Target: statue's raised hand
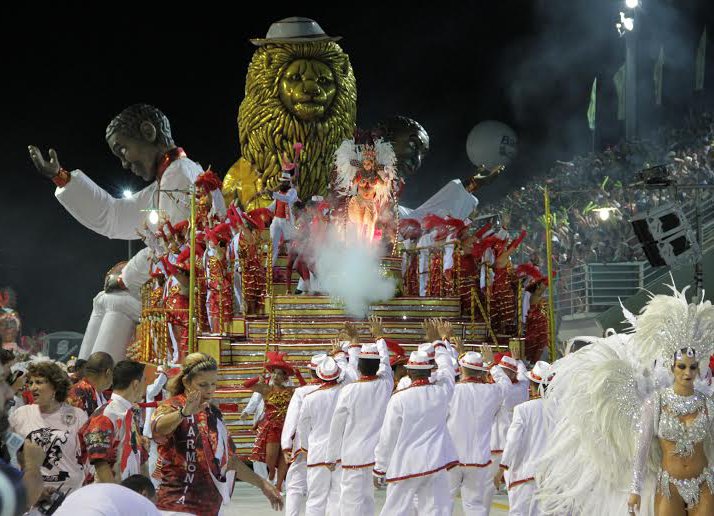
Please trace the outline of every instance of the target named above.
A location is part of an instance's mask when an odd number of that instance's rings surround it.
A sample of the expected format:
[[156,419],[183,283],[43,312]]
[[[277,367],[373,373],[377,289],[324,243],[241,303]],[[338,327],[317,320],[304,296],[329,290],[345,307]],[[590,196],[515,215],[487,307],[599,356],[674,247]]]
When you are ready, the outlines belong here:
[[28,148],[29,153],[35,167],[45,178],[52,179],[59,173],[61,167],[55,149],[49,149],[49,161],[45,160],[40,150],[36,146],[30,145]]

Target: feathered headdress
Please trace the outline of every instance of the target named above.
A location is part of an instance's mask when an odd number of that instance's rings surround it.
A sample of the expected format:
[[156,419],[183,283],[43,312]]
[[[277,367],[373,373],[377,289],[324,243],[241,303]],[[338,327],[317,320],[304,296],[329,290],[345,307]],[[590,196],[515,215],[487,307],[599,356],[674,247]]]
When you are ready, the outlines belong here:
[[688,303],[686,298],[687,286],[680,293],[672,281],[673,285],[668,285],[673,295],[653,295],[636,320],[632,328],[636,331],[633,338],[635,343],[634,350],[638,354],[641,363],[652,363],[656,360],[667,369],[675,363],[675,355],[681,350],[692,349],[695,353],[698,361],[707,360],[714,352],[714,306],[708,301],[701,301],[697,303]]
[[421,234],[421,226],[418,220],[411,218],[405,218],[399,220],[398,229],[401,236],[405,239],[417,239]]
[[374,140],[362,138],[367,143],[359,143],[360,137],[347,139],[342,142],[335,153],[335,160],[336,174],[334,188],[340,195],[346,196],[355,194],[355,178],[364,171],[362,167],[364,159],[372,159],[374,163],[374,172],[384,183],[381,188],[376,188],[377,202],[383,202],[388,198],[391,191],[392,182],[396,179],[396,155],[391,144],[380,137]]

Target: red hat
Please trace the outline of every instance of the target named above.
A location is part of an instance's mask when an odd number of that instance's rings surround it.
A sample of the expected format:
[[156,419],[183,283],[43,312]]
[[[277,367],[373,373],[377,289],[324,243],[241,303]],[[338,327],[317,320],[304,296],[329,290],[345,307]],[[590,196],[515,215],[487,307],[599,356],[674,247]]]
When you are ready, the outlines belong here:
[[398,229],[403,238],[408,239],[418,239],[422,232],[421,226],[418,220],[411,218],[406,218],[404,219],[400,219],[399,222]]
[[489,248],[493,248],[496,255],[500,254],[506,243],[504,240],[494,235],[493,235],[473,244],[471,253],[474,258],[478,260],[482,259],[484,254]]
[[227,216],[229,224],[235,229],[244,225],[241,217],[235,205],[231,204],[227,210]]
[[266,358],[265,367],[268,371],[272,371],[275,369],[281,369],[285,371],[287,375],[294,375],[294,370],[292,365],[285,361],[285,357],[288,353],[284,353],[275,351],[268,351],[266,354]]
[[203,188],[207,192],[218,190],[222,188],[222,181],[210,168],[204,172],[196,178],[195,185],[199,188]]
[[451,216],[446,216],[445,223],[448,228],[449,232],[459,235],[468,227],[468,224],[462,220]]
[[180,221],[173,225],[171,223],[169,220],[166,220],[165,224],[168,228],[171,234],[174,235],[178,233],[182,233],[188,228],[189,224],[188,220],[184,220]]
[[231,240],[232,236],[230,229],[230,225],[227,223],[222,223],[217,225],[213,228],[206,229],[205,233],[208,238],[213,244],[217,244],[220,242],[226,243]]
[[407,360],[406,352],[402,346],[398,342],[391,339],[385,339],[386,344],[389,352],[390,358],[390,365],[393,366],[399,364],[405,363]]
[[265,229],[265,227],[269,226],[271,222],[273,217],[273,213],[267,208],[258,208],[246,213],[252,223],[261,231]]
[[479,239],[481,239],[485,234],[487,232],[491,229],[492,224],[490,223],[486,223],[483,227],[476,231],[475,236]]
[[178,272],[176,267],[168,260],[166,256],[161,256],[160,260],[163,265],[165,270],[168,275],[173,275],[177,273]]

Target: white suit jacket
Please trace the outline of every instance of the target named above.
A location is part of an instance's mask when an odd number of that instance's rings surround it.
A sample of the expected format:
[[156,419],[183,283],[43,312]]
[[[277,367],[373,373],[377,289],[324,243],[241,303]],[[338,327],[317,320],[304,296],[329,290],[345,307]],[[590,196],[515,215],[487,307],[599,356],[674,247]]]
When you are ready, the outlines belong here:
[[548,402],[539,398],[515,406],[513,420],[508,430],[506,442],[500,464],[508,469],[507,479],[510,486],[534,479],[538,465],[538,461],[547,448],[547,442],[552,426],[552,418]]
[[428,475],[456,465],[458,461],[458,457],[446,425],[449,407],[454,389],[454,371],[449,350],[440,347],[436,351],[436,359],[438,370],[433,381],[426,385],[412,385],[405,389],[394,393],[388,403],[386,413],[375,452],[375,473],[385,475],[388,483]]
[[303,402],[306,395],[316,390],[320,387],[320,383],[312,383],[294,389],[293,395],[289,403],[285,418],[285,420],[281,435],[281,449],[288,452],[297,453],[300,448],[300,440],[297,434],[297,428]]
[[[172,162],[164,172],[160,180],[160,193],[159,182],[155,181],[129,198],[115,198],[100,187],[80,170],[71,171],[71,179],[65,187],[56,189],[55,196],[70,214],[83,225],[95,232],[111,239],[133,240],[138,238],[136,231],[141,228],[147,219],[149,210],[156,209],[160,215],[166,215],[172,224],[190,216],[190,196],[185,193],[172,192],[168,190],[189,190],[202,170],[198,164],[187,158],[181,158]],[[149,248],[144,248],[132,258],[122,272],[122,280],[131,293],[138,296],[139,288],[149,279]]]
[[501,384],[504,388],[504,396],[503,401],[496,416],[492,430],[491,439],[491,452],[502,452],[505,445],[506,437],[507,432],[512,420],[514,407],[529,400],[529,388],[530,382],[527,376],[525,367],[521,361],[518,361],[518,382],[514,384],[506,375],[498,365],[491,368],[491,374],[496,383]]
[[378,339],[377,344],[380,355],[380,365],[375,379],[366,379],[361,377],[356,381],[345,386],[339,394],[330,429],[327,452],[327,462],[334,463],[340,460],[343,468],[360,468],[374,465],[374,452],[386,410],[393,388],[393,375],[389,360],[389,355],[385,339]]

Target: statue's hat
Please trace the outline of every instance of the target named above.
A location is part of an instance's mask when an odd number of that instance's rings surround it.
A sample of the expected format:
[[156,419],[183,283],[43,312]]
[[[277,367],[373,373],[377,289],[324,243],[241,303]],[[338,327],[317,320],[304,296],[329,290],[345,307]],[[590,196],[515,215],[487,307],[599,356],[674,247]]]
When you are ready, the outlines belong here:
[[250,40],[255,46],[260,46],[272,43],[303,43],[319,41],[339,41],[341,37],[332,37],[327,35],[316,21],[303,17],[289,17],[273,23],[268,30],[265,38],[259,38]]

